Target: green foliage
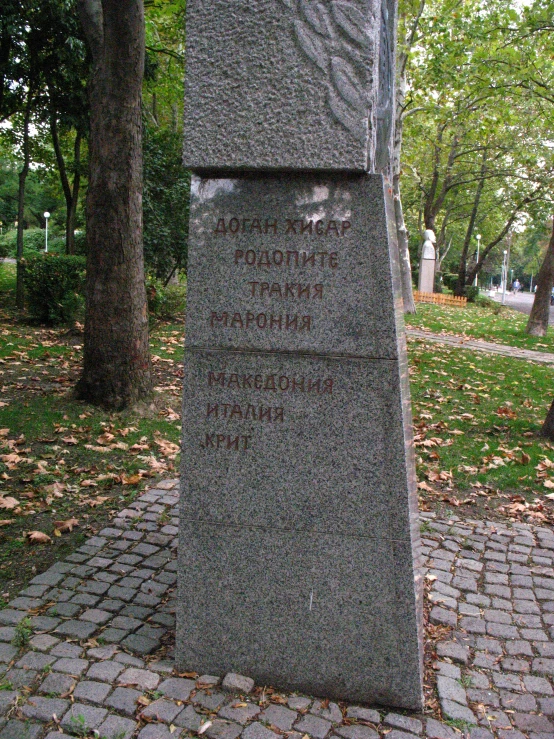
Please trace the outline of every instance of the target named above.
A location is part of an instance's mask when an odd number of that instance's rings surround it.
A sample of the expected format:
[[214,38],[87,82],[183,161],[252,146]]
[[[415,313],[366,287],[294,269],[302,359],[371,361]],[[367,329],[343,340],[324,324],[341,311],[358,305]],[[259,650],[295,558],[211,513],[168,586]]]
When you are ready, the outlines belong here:
[[464,290],[465,297],[466,297],[469,303],[475,303],[476,300],[479,294],[479,287],[472,285],[467,285]]
[[187,252],[188,208],[190,188],[190,173],[184,169],[181,160],[181,144],[180,133],[167,129],[157,129],[146,126],[144,134],[144,182],[143,201],[144,223],[144,250],[146,269],[156,277],[165,281],[175,269],[186,269]]
[[52,254],[31,257],[25,262],[24,281],[29,312],[32,319],[42,324],[55,325],[71,322],[77,318],[82,310],[84,302],[82,295],[84,283],[85,267],[85,258],[78,256],[60,256]]
[[150,315],[163,320],[169,320],[173,319],[180,320],[184,318],[186,306],[186,282],[184,283],[163,285],[161,281],[154,278],[149,278],[147,285],[147,290],[148,306]]
[[30,618],[26,617],[15,626],[15,634],[12,640],[12,644],[18,648],[27,646],[33,633],[32,623]]

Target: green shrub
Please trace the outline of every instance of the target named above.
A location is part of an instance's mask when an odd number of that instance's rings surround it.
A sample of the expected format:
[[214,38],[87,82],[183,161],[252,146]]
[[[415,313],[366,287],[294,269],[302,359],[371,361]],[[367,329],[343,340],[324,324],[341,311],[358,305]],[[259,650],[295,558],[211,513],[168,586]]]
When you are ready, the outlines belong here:
[[83,256],[86,256],[86,233],[82,231],[76,231],[74,235],[75,254]]
[[457,273],[443,273],[442,275],[443,285],[450,290],[454,290],[458,277]]
[[186,305],[186,282],[184,283],[163,285],[161,281],[154,278],[149,278],[147,282],[147,292],[149,312],[151,316],[164,320],[167,320],[184,318]]
[[474,303],[479,295],[479,288],[474,285],[466,285],[464,289],[464,294],[467,299],[468,303]]
[[84,306],[84,300],[82,294],[84,289],[85,263],[84,257],[49,254],[36,255],[24,261],[24,282],[29,313],[32,319],[42,324],[53,325],[68,323],[80,317]]

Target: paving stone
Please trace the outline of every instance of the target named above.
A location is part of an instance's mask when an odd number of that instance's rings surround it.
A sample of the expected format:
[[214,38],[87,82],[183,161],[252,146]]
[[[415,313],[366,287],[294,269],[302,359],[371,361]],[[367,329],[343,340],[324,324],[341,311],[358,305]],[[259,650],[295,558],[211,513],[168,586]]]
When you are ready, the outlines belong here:
[[142,696],[142,692],[134,689],[128,688],[117,687],[111,695],[105,700],[105,705],[113,707],[118,711],[127,715],[133,716],[135,714],[138,698]]
[[75,644],[72,644],[65,642],[57,644],[51,651],[50,654],[60,657],[80,658],[82,654],[83,650],[81,647]]
[[487,632],[489,635],[499,637],[505,639],[519,639],[519,633],[516,627],[503,624],[500,624],[491,622],[487,622]]
[[159,641],[156,641],[147,637],[136,634],[132,634],[123,640],[122,644],[130,650],[142,655],[147,655],[154,651],[159,645]]
[[[280,705],[270,704],[263,712],[258,719],[264,723],[269,724],[274,726],[282,731],[291,731],[293,724],[298,718],[297,712]],[[342,713],[337,721],[342,722]]]
[[301,733],[306,733],[318,739],[324,739],[332,728],[332,723],[322,718],[307,714],[299,719],[294,728]]
[[202,690],[197,692],[193,699],[194,702],[211,711],[218,711],[225,701],[227,697],[223,693],[216,691],[206,691]]
[[[380,723],[380,714],[376,710],[364,708],[356,706],[349,706],[346,712],[347,718],[366,721],[376,724]],[[291,704],[289,698],[289,707]]]
[[487,624],[483,619],[470,617],[462,617],[460,621],[460,627],[470,633],[485,634],[487,630]]
[[181,732],[177,732],[171,733],[168,728],[161,724],[149,724],[142,729],[139,733],[137,739],[179,739]]
[[43,726],[39,724],[34,724],[17,720],[10,720],[3,728],[0,732],[0,739],[39,739],[40,735],[42,734]]
[[421,734],[422,730],[422,723],[417,719],[394,713],[388,713],[385,717],[383,721],[386,725],[411,732],[417,734]]
[[16,668],[37,670],[38,671],[42,670],[47,666],[56,661],[55,657],[37,652],[27,652],[15,665]]
[[227,673],[224,678],[221,685],[222,689],[234,692],[245,693],[250,693],[254,686],[254,680],[248,677],[235,673]]
[[[131,739],[137,725],[135,721],[114,715],[112,715],[107,717],[105,721],[98,727],[98,735],[104,739]],[[176,737],[174,733],[172,737]]]
[[17,654],[19,650],[15,647],[10,644],[4,643],[0,643],[0,663],[4,663],[8,664],[14,659]]
[[308,709],[312,702],[311,699],[304,696],[292,695],[288,697],[288,705],[291,709],[302,712]]
[[124,667],[122,664],[110,660],[106,660],[101,662],[96,663],[91,666],[86,674],[87,677],[110,683],[114,682],[118,675],[123,671]]
[[429,739],[460,739],[460,734],[456,732],[450,727],[431,718],[426,720],[426,727],[425,736]]
[[168,678],[158,685],[158,691],[167,697],[184,702],[188,700],[191,692],[196,686],[194,681],[181,678]]
[[535,694],[550,695],[554,695],[554,692],[548,680],[544,678],[532,675],[523,676],[523,682],[526,690]]
[[466,692],[467,699],[473,703],[481,703],[487,706],[498,707],[500,706],[500,699],[498,694],[490,690],[483,690],[475,688],[468,688]]
[[54,671],[61,672],[72,675],[82,675],[87,669],[89,665],[88,660],[67,658],[61,658],[53,664],[52,669]]
[[447,657],[458,663],[467,664],[469,657],[469,648],[452,641],[450,642],[439,642],[437,645],[437,654],[442,657]]
[[69,710],[63,717],[61,721],[61,727],[75,734],[77,730],[85,728],[89,730],[98,728],[105,719],[108,713],[106,709],[98,707],[89,706],[81,703],[74,703]]
[[533,650],[531,645],[528,641],[520,640],[513,641],[506,641],[506,649],[509,655],[522,655],[533,656]]
[[107,622],[112,617],[112,613],[99,609],[90,609],[82,613],[80,617],[81,620],[89,621],[95,624],[101,625]]
[[117,679],[118,684],[132,687],[136,687],[144,691],[153,690],[157,687],[160,681],[160,676],[154,672],[133,668],[128,668]]
[[[218,716],[241,724],[245,724],[257,716],[261,710],[260,706],[253,703],[246,703],[246,705],[242,705],[242,701],[237,700],[225,706],[218,712]],[[294,714],[294,720],[297,716],[296,712],[291,711],[289,712]],[[273,723],[273,722],[268,719],[269,723]]]
[[343,719],[342,713],[337,703],[329,702],[326,708],[325,705],[322,701],[316,700],[310,710],[310,713],[335,723],[341,723]]
[[186,728],[187,730],[196,732],[205,720],[206,716],[195,711],[192,705],[188,705],[174,720],[173,723],[178,726]]
[[48,695],[64,695],[70,692],[75,684],[75,679],[68,675],[60,673],[50,673],[41,684],[38,690],[41,693]]
[[10,683],[14,689],[26,687],[30,687],[37,677],[38,673],[32,670],[17,669],[11,668],[4,676],[6,682]]
[[128,634],[128,631],[110,627],[101,632],[102,639],[107,642],[115,644],[119,644]]
[[[494,735],[488,730],[483,728],[478,727],[474,727],[470,729],[469,735],[469,739],[494,739]],[[512,737],[512,739],[516,739],[516,737]]]
[[[448,718],[461,720],[471,724],[476,724],[477,720],[474,714],[468,707],[447,699],[441,700],[442,711]],[[390,738],[390,734],[387,736]]]
[[7,712],[11,710],[15,706],[17,701],[19,697],[19,693],[16,691],[6,690],[2,690],[0,693],[0,716],[5,716]]
[[[439,675],[437,678],[437,687],[440,699],[442,700],[446,699],[457,702],[461,704],[467,705],[467,701],[465,689],[462,686],[458,681],[451,678]],[[387,722],[388,716],[384,722],[389,723]],[[398,727],[402,729],[407,727]]]
[[532,714],[514,713],[513,719],[515,726],[523,731],[528,731],[545,732],[550,733],[554,731],[554,724],[546,717]]
[[56,632],[63,635],[75,637],[81,639],[87,639],[96,631],[97,627],[96,625],[87,622],[75,620],[70,620],[62,623],[57,627]]
[[[279,735],[267,728],[262,724],[258,722],[252,722],[242,733],[242,739],[276,739]],[[210,733],[211,728],[206,731],[206,733]],[[221,736],[221,734],[217,734],[216,736]]]
[[76,603],[64,602],[58,602],[47,611],[50,615],[54,616],[58,616],[71,617],[77,614],[82,610],[82,606]]
[[143,660],[132,655],[130,655],[124,652],[119,652],[115,655],[114,660],[126,665],[139,668],[140,669],[144,668],[145,664]]
[[162,698],[153,702],[141,711],[141,716],[163,722],[169,723],[182,711],[182,707],[171,701]]
[[379,734],[374,730],[364,725],[355,724],[348,726],[340,726],[334,728],[334,735],[338,735],[344,739],[379,739]]
[[25,611],[20,611],[13,609],[6,608],[0,611],[0,624],[16,625],[28,615]]
[[533,711],[537,710],[537,702],[534,696],[528,693],[522,694],[512,693],[508,691],[500,691],[500,697],[503,707],[505,708],[523,712]]
[[36,696],[31,696],[21,710],[24,716],[31,719],[35,719],[40,721],[49,722],[55,714],[58,719],[64,714],[70,704],[69,701],[57,698],[48,698]]
[[73,696],[77,699],[84,700],[94,703],[101,704],[104,700],[110,691],[112,686],[108,684],[94,681],[81,681],[74,690]]
[[115,628],[124,630],[128,632],[136,629],[143,625],[143,621],[138,619],[127,616],[120,615],[112,619],[110,626]]

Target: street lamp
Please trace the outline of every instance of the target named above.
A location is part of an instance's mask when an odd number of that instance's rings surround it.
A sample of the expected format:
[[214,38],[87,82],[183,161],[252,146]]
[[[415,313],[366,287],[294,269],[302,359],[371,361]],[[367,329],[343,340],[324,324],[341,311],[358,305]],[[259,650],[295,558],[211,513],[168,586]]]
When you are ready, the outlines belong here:
[[506,304],[505,303],[506,288],[507,276],[507,259],[508,251],[504,249],[503,253],[504,257],[503,256],[502,274],[503,290],[502,301],[502,305]]
[[[479,262],[480,248],[480,241],[482,237],[480,233],[476,235],[477,243],[477,253],[476,266],[477,266]],[[478,287],[478,280],[477,271],[475,277],[474,282],[474,286]]]
[[45,253],[48,253],[48,221],[50,217],[51,214],[47,211],[43,213],[45,220],[46,224],[45,239]]

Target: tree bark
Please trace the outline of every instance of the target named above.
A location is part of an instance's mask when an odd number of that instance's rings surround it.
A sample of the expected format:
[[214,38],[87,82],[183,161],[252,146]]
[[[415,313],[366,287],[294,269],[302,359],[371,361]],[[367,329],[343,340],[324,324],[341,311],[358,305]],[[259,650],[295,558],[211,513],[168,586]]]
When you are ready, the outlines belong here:
[[412,24],[410,32],[400,45],[403,47],[398,56],[397,75],[395,90],[395,114],[392,159],[392,172],[394,207],[399,255],[401,283],[404,313],[416,314],[416,307],[413,294],[412,276],[408,235],[403,212],[400,188],[401,168],[401,156],[407,82],[407,71],[408,53],[415,40],[417,31],[426,0],[420,0],[419,8]]
[[18,191],[18,216],[16,246],[16,307],[21,310],[24,308],[24,289],[23,274],[24,270],[23,257],[23,237],[25,197],[26,181],[29,170],[30,160],[30,148],[29,129],[33,94],[32,89],[32,85],[29,85],[25,109],[23,125],[23,165],[19,174]]
[[554,442],[554,401],[553,401],[548,412],[548,413],[539,433],[540,436],[545,437]]
[[89,85],[90,107],[90,174],[86,206],[87,222],[87,273],[84,360],[83,372],[76,388],[77,397],[108,408],[121,409],[150,394],[152,387],[142,240],[142,146],[141,95],[144,64],[144,10],[142,0],[79,0],[79,11],[93,60],[93,68]]
[[75,253],[75,241],[74,237],[76,209],[78,201],[80,185],[80,155],[82,136],[81,132],[77,130],[74,145],[74,167],[73,185],[71,185],[69,179],[65,162],[59,139],[56,115],[52,113],[50,119],[50,128],[57,164],[59,174],[66,203],[66,227],[65,231],[66,239],[66,253],[70,255]]
[[551,290],[554,284],[554,219],[552,233],[548,247],[537,277],[537,288],[533,304],[526,328],[525,332],[530,335],[542,337],[546,335],[549,323]]
[[459,265],[458,276],[454,291],[455,296],[463,296],[465,292],[467,273],[467,258],[478,212],[482,193],[484,186],[487,163],[487,149],[485,148],[483,152],[480,173],[481,177],[478,181],[476,189],[470,217],[466,232]]

